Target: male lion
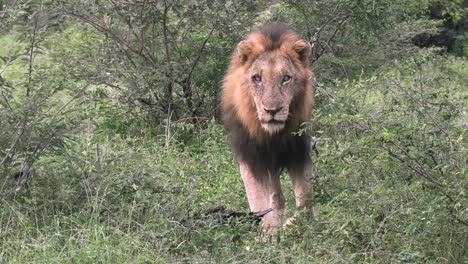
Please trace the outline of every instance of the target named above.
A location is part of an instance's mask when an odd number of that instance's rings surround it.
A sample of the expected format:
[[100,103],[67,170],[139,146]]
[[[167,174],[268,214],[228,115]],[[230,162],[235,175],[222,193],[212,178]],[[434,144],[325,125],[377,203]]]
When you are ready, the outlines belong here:
[[296,133],[300,128],[301,123],[308,120],[313,101],[313,74],[308,65],[311,48],[309,44],[295,33],[282,26],[269,26],[252,33],[239,43],[232,55],[229,67],[222,85],[222,110],[224,125],[230,136],[247,195],[251,211],[260,211],[272,208],[272,212],[264,216],[262,225],[270,233],[277,227],[290,222],[285,220],[285,202],[280,183],[280,174],[283,169],[287,169],[294,186],[296,207],[307,211],[312,219],[311,185],[312,181],[312,166],[307,135]]

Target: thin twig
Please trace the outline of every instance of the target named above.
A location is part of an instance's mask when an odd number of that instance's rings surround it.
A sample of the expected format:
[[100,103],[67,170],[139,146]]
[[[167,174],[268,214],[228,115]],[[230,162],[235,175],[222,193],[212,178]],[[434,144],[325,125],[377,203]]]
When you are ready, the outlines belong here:
[[165,144],[166,150],[168,153],[170,149],[171,125],[171,121],[173,112],[169,106],[167,119],[166,126],[166,132],[165,130],[166,139]]
[[31,43],[29,58],[28,80],[28,81],[26,93],[26,97],[30,97],[31,87],[32,77],[33,67],[34,53],[34,49],[36,41],[36,36],[39,20],[39,12],[36,12],[33,16],[34,25],[33,28],[33,32],[32,36]]

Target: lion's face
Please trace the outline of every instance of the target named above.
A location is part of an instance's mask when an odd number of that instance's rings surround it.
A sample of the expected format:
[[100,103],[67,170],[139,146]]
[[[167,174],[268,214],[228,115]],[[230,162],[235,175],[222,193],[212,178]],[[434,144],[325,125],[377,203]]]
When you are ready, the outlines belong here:
[[309,66],[309,58],[311,51],[311,47],[309,43],[301,38],[295,33],[279,28],[272,28],[265,31],[253,32],[244,40],[240,42],[233,53],[228,71],[223,82],[222,105],[224,122],[227,128],[235,130],[245,128],[250,138],[255,139],[258,143],[271,139],[270,135],[277,134],[290,135],[290,133],[279,133],[285,131],[295,131],[299,128],[300,124],[308,119],[313,100],[313,89],[312,82],[313,74]]
[[271,134],[277,133],[283,129],[290,114],[289,109],[291,102],[294,97],[299,76],[297,76],[294,64],[288,56],[279,50],[264,53],[258,57],[252,65],[246,72],[244,76],[244,80],[250,88],[250,93],[254,100],[258,117],[262,128],[266,131]]

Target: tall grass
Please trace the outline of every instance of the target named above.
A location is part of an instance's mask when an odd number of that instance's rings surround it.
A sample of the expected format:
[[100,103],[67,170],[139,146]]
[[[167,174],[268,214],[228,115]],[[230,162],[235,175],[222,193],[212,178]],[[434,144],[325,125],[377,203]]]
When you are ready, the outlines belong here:
[[[203,215],[206,209],[222,204],[232,209],[248,211],[248,207],[241,180],[222,127],[213,121],[204,130],[194,133],[194,126],[178,124],[173,126],[168,149],[166,135],[151,131],[131,132],[132,123],[122,122],[118,134],[113,126],[117,113],[105,115],[84,126],[83,132],[67,139],[63,149],[40,158],[29,181],[0,198],[0,262],[13,263],[221,263],[340,263],[361,262],[384,263],[466,263],[468,259],[468,230],[461,222],[467,219],[466,198],[466,116],[466,61],[459,59],[441,58],[436,61],[425,62],[423,68],[409,62],[352,82],[338,82],[332,87],[318,87],[318,106],[314,113],[313,128],[314,140],[316,222],[309,223],[300,217],[296,225],[279,231],[271,243],[257,242],[259,231],[254,224],[242,219],[224,220]],[[411,91],[420,85],[421,77],[424,85],[424,99],[429,109],[424,112],[412,103],[392,80]],[[413,168],[418,161],[442,187],[451,200],[430,181]],[[292,186],[283,177],[290,214],[293,210]],[[428,147],[443,152],[434,154],[437,164],[427,159]],[[436,113],[452,113],[450,117],[441,115],[433,116],[437,123],[426,115]],[[439,126],[449,132],[449,138],[438,132]],[[404,146],[409,152],[399,150],[397,146]],[[420,136],[426,133],[426,141]],[[444,149],[451,144],[453,149]]]

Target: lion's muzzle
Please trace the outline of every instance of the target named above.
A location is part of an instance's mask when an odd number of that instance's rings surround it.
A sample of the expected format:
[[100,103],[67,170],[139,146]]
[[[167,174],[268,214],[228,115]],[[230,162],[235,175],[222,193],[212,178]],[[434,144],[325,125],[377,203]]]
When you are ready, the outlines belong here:
[[284,108],[280,106],[280,107],[264,108],[264,111],[269,114],[273,117],[274,117],[276,113],[277,113],[283,109]]
[[284,128],[288,115],[286,110],[281,106],[277,106],[273,107],[263,107],[263,111],[259,111],[259,119],[261,123],[261,127],[266,131],[272,134],[278,132]]

